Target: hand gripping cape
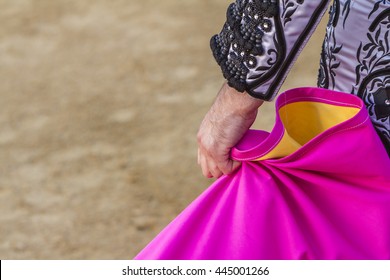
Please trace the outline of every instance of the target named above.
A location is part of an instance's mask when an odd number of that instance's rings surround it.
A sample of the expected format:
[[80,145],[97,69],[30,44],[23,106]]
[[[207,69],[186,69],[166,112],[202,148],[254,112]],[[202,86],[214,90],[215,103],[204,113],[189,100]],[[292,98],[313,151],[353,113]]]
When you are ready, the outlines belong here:
[[272,132],[249,130],[242,140],[232,151],[231,155],[234,159],[242,161],[242,166],[234,174],[221,177],[193,202],[175,219],[144,249],[137,255],[135,259],[220,259],[241,260],[258,259],[390,259],[390,160],[370,121],[368,114],[361,100],[353,95],[316,88],[301,88],[288,91],[280,95],[276,103],[276,121]]

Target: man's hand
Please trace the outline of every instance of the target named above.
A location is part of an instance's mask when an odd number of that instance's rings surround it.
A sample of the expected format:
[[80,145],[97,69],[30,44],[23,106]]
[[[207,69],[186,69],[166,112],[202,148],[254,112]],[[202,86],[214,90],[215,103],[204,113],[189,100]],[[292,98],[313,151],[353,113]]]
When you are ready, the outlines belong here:
[[224,174],[229,174],[239,167],[241,163],[230,159],[230,151],[238,142],[256,119],[258,108],[262,105],[263,101],[252,97],[245,93],[241,93],[230,87],[225,83],[219,92],[213,104],[203,120],[197,135],[198,145],[198,164],[201,166],[203,175],[209,178],[213,177],[218,178]]

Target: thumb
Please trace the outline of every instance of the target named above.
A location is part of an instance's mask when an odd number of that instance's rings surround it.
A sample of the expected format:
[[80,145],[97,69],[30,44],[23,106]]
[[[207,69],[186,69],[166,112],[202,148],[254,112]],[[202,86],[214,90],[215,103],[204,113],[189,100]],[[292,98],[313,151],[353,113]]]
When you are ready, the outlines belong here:
[[232,172],[233,172],[237,169],[242,165],[242,162],[231,160],[232,162]]
[[220,169],[223,173],[224,175],[228,175],[232,173],[241,166],[242,163],[238,161],[236,161],[229,159],[227,163],[223,169],[222,168]]

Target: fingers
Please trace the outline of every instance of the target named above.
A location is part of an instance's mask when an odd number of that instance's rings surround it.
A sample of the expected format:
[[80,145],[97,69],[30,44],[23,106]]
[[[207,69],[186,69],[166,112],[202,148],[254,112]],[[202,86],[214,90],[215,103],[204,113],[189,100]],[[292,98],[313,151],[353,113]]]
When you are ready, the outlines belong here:
[[222,176],[223,174],[222,172],[217,165],[216,162],[209,157],[203,154],[199,148],[198,151],[198,163],[201,167],[203,176],[205,176],[207,178],[218,178]]
[[219,168],[216,162],[214,161],[209,160],[207,163],[208,165],[209,172],[211,173],[212,177],[217,178],[221,177],[223,174],[221,170]]
[[208,167],[207,161],[205,156],[202,155],[199,149],[198,150],[198,163],[201,167],[203,176],[207,178],[211,178],[213,177]]
[[232,173],[241,166],[242,163],[237,161],[231,160],[229,158],[228,164],[228,168],[225,170],[223,170],[225,175],[226,173],[227,175]]
[[241,164],[238,162],[230,159],[230,152],[232,144],[230,143],[226,143],[226,139],[230,139],[230,137],[226,138],[219,128],[216,127],[216,125],[212,124],[211,125],[207,118],[202,124],[197,136],[198,144],[198,157],[197,161],[200,166],[202,170],[202,174],[207,178],[218,178],[224,175],[229,175],[238,168]]
[[231,168],[232,172],[233,172],[240,167],[242,163],[237,161],[232,161],[232,170]]
[[202,170],[202,174],[207,178],[219,178],[223,175],[228,175],[235,171],[241,164],[240,162],[234,161],[229,159],[225,161],[216,161],[212,156],[201,151],[201,149],[198,149],[198,163],[200,166]]

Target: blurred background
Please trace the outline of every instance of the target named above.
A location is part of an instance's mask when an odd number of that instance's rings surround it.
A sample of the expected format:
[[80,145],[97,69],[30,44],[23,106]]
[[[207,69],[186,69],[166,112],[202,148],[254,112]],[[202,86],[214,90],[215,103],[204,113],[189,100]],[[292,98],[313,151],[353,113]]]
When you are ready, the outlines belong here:
[[[197,148],[196,135],[199,125],[223,82],[223,78],[209,50],[209,38],[220,30],[225,20],[225,12],[230,0],[0,0],[0,259],[130,259],[213,181],[202,177],[196,161]],[[282,90],[294,87],[315,85],[322,40],[325,29],[325,18],[290,74]],[[273,102],[262,107],[255,128],[271,130],[274,118]]]

